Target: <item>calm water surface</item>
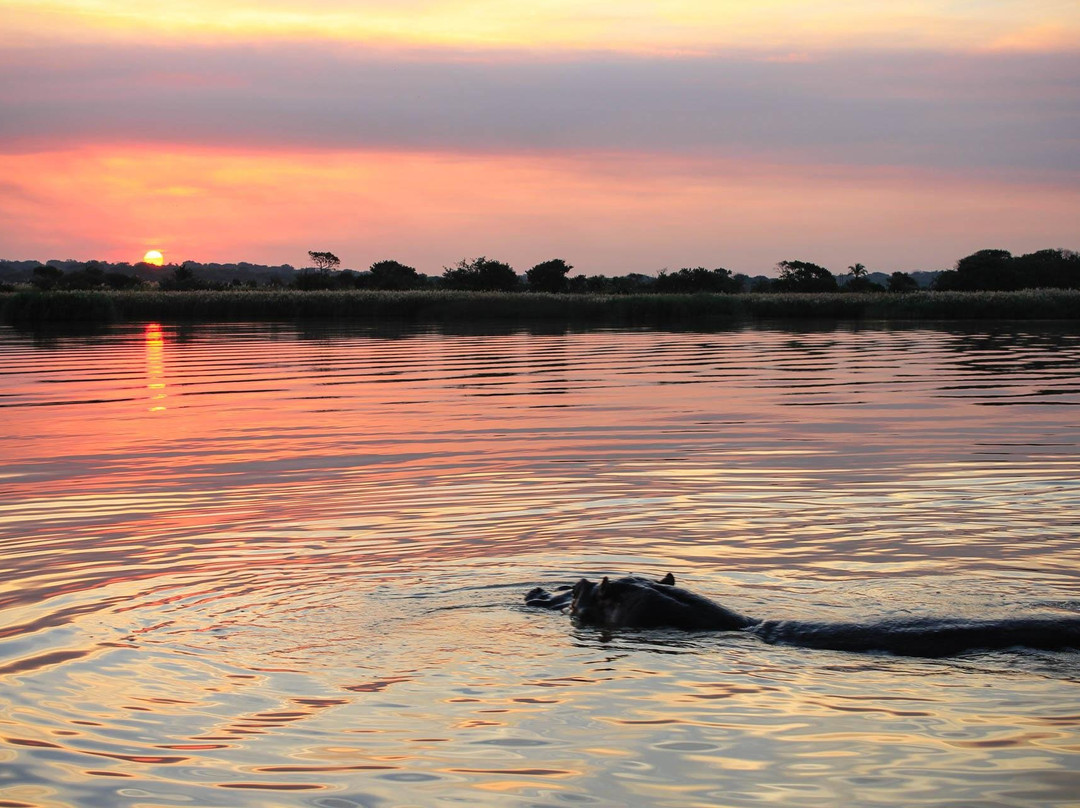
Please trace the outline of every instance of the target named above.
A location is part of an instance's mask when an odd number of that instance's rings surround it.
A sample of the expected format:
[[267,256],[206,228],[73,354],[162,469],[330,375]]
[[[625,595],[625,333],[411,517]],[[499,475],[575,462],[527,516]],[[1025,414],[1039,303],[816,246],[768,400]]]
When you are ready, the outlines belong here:
[[121,327],[100,336],[46,340],[0,330],[0,806],[806,806],[1078,806],[1080,799],[1080,653],[1016,651],[931,660],[769,646],[748,635],[602,631],[575,627],[566,616],[523,608],[525,590],[608,573],[673,573],[685,584],[752,616],[849,620],[910,615],[992,616],[1080,612],[1080,335],[1028,324],[999,329],[748,329],[717,333],[602,332],[465,334],[277,326]]

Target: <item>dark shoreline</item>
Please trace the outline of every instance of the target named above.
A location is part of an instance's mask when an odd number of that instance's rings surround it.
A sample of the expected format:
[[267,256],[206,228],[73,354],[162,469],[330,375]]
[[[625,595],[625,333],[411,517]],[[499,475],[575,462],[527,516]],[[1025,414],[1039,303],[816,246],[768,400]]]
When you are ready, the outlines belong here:
[[918,321],[937,320],[1080,320],[1080,290],[1042,289],[1001,292],[820,293],[648,294],[615,295],[423,291],[396,292],[361,290],[321,291],[275,290],[177,291],[20,291],[0,293],[0,322],[16,325],[157,321],[162,322],[212,322],[292,320],[314,318],[432,322],[543,320],[554,322],[645,326],[692,322],[713,323],[777,319]]

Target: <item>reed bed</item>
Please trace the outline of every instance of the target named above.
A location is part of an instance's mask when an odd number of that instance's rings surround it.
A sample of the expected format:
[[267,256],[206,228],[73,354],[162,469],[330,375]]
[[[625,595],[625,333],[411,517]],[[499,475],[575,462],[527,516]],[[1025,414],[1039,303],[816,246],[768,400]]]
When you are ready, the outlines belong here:
[[1007,292],[916,292],[901,294],[861,293],[797,294],[657,294],[597,295],[439,291],[382,291],[360,290],[324,291],[272,290],[181,291],[140,290],[122,291],[20,291],[0,293],[0,314],[5,322],[17,324],[134,321],[248,321],[322,318],[436,322],[538,320],[608,324],[657,325],[694,322],[773,319],[844,320],[925,320],[1080,319],[1080,290],[1042,289]]

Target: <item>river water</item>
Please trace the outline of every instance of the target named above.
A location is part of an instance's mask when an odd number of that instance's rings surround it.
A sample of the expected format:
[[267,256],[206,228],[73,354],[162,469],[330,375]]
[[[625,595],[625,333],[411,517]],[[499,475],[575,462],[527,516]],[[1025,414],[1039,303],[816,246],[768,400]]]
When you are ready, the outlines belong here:
[[983,617],[1080,613],[1080,334],[1035,324],[965,327],[750,327],[712,333],[602,330],[379,331],[343,326],[246,325],[178,327],[146,324],[90,336],[46,338],[0,329],[0,806],[830,806],[1074,806],[1080,804],[1080,652],[1012,650],[929,659],[772,646],[746,634],[597,630],[522,604],[526,590],[610,574],[674,574],[682,584],[754,617],[851,620],[928,615]]

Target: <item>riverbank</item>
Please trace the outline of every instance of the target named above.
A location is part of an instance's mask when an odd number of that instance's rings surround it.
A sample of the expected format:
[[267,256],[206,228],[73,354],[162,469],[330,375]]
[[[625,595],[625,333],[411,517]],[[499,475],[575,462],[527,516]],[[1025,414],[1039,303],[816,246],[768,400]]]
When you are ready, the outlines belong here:
[[12,324],[150,321],[244,321],[325,318],[440,322],[504,320],[533,320],[644,325],[691,321],[787,319],[902,320],[1080,320],[1080,290],[1046,289],[1007,292],[953,292],[784,294],[649,294],[615,295],[412,291],[400,292],[353,290],[333,291],[247,290],[168,292],[157,290],[109,291],[19,291],[0,294],[0,320]]

